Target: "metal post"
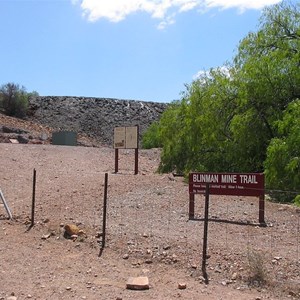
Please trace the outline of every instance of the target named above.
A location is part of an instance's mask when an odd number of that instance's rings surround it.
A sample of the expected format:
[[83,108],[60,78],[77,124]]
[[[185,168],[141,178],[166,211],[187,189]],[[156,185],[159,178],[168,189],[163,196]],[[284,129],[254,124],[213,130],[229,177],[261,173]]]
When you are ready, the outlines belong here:
[[205,199],[205,208],[204,225],[203,242],[203,246],[202,265],[202,273],[205,280],[205,283],[208,284],[208,276],[206,270],[207,251],[207,247],[208,231],[208,225],[209,207],[209,185],[207,182],[206,186]]
[[33,183],[32,200],[32,204],[31,219],[31,223],[30,227],[33,227],[34,226],[35,212],[35,200],[36,184],[36,171],[34,168],[33,173]]
[[6,202],[3,194],[1,190],[0,191],[0,196],[4,205],[5,208],[8,214],[9,218],[10,219],[12,219],[13,218],[10,210]]
[[105,246],[106,232],[106,224],[107,206],[107,198],[108,180],[108,173],[105,173],[104,193],[103,213],[103,218],[102,239],[102,243],[101,247],[103,250]]

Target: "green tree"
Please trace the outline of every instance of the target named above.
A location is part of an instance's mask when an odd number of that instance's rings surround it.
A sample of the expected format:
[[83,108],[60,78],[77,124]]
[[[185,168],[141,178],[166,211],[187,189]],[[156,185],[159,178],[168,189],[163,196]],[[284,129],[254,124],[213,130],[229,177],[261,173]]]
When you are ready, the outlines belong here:
[[[151,133],[157,132],[159,139],[163,148],[160,167],[161,171],[208,171],[251,172],[264,171],[264,163],[266,159],[269,170],[273,169],[272,162],[275,158],[275,144],[286,142],[293,137],[295,148],[300,149],[299,140],[293,136],[300,132],[293,130],[285,136],[283,142],[282,129],[278,124],[290,113],[291,118],[296,118],[297,114],[287,112],[291,104],[300,99],[300,4],[293,5],[286,0],[277,5],[271,6],[264,10],[257,33],[252,31],[240,42],[237,54],[231,64],[227,64],[225,68],[212,69],[208,72],[204,72],[200,78],[187,85],[181,101],[174,104],[164,113],[159,123]],[[292,147],[285,147],[283,153],[293,161],[287,163],[287,178],[293,177],[293,182],[298,182],[300,174],[293,171],[296,165]],[[274,187],[279,186],[278,182],[274,181],[275,171],[267,178],[267,185]]]
[[174,101],[169,107],[163,114],[160,120],[159,129],[158,129],[160,140],[163,146],[161,158],[161,163],[159,169],[162,172],[174,171],[182,173],[187,162],[187,157],[185,154],[187,150],[186,136],[184,135],[185,117],[185,106],[183,102]]
[[[276,124],[278,128],[279,136],[273,139],[267,149],[267,158],[265,162],[265,170],[266,178],[269,188],[292,191],[299,191],[300,183],[300,100],[298,99],[288,105],[282,120],[279,120]],[[288,196],[284,198],[283,194],[275,193],[275,197],[279,198],[279,200],[285,200],[289,201],[295,198],[296,194],[284,194]]]
[[222,171],[226,169],[235,168],[232,164],[232,157],[231,146],[232,138],[229,126],[235,110],[236,96],[236,91],[231,80],[231,70],[229,65],[225,68],[213,69],[205,73],[197,80],[187,87],[187,92],[184,99],[186,107],[186,119],[183,127],[187,148],[186,152],[187,158],[187,163],[185,167],[186,173],[190,170],[215,171]]
[[[285,1],[280,4],[269,7],[264,10],[259,30],[254,33],[250,33],[241,42],[238,49],[238,53],[234,60],[235,66],[238,71],[239,111],[232,122],[233,130],[239,137],[239,148],[242,152],[252,158],[257,170],[263,170],[263,162],[266,157],[266,150],[271,140],[278,135],[276,123],[282,116],[289,103],[298,98],[300,94],[300,74],[299,70],[300,58],[300,5],[293,5]],[[243,160],[247,161],[247,157],[243,157]]]
[[0,102],[3,108],[5,114],[9,115],[10,116],[15,116],[20,118],[24,118],[26,115],[27,110],[28,106],[28,101],[29,95],[26,91],[25,87],[21,87],[17,84],[13,83],[8,83],[6,84],[1,86],[0,91]]

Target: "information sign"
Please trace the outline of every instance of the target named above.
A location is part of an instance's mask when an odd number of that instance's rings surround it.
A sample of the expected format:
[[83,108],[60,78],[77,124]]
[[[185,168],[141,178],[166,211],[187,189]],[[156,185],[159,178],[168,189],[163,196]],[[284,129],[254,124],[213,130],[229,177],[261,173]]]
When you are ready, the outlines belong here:
[[208,183],[210,184],[209,188],[210,194],[221,195],[229,195],[252,196],[260,196],[264,195],[264,174],[260,173],[189,173],[189,192],[193,194],[202,194],[205,192],[206,184]]
[[137,149],[138,147],[138,126],[135,126],[131,127],[115,127],[114,130],[114,148],[117,149]]

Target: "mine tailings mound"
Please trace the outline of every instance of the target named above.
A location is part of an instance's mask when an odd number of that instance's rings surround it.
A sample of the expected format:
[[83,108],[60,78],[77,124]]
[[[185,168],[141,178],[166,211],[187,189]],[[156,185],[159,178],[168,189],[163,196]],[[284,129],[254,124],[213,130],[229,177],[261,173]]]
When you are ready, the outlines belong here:
[[36,121],[42,124],[50,127],[56,130],[73,131],[78,133],[85,134],[103,144],[108,145],[112,145],[113,141],[113,128],[119,126],[133,126],[138,125],[140,136],[144,133],[147,128],[154,122],[159,120],[162,114],[169,104],[162,103],[104,98],[68,97],[48,96],[32,97],[29,104],[29,117],[31,121]]

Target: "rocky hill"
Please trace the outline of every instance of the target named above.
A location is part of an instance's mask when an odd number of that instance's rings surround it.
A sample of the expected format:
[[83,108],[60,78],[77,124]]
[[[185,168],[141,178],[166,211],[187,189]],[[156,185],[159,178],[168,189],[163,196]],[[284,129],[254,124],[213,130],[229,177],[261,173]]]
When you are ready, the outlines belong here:
[[45,97],[37,97],[30,99],[29,114],[30,120],[52,128],[56,131],[61,130],[73,131],[87,136],[104,145],[112,145],[113,139],[113,129],[117,126],[132,126],[139,125],[140,136],[144,133],[151,123],[158,120],[163,112],[166,108],[168,104],[162,103],[104,98],[67,97],[54,97],[49,96]]

